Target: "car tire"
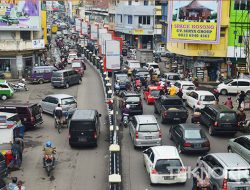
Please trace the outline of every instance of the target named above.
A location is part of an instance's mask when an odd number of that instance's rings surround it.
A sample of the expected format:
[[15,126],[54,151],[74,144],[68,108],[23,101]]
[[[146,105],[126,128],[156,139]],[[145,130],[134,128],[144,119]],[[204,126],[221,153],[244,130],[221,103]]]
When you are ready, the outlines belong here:
[[39,84],[43,84],[44,82],[44,80],[43,79],[39,79],[38,82]]
[[227,151],[230,153],[232,153],[232,148],[229,146],[228,145]]
[[3,101],[7,100],[7,96],[6,95],[2,95],[1,98]]
[[227,95],[228,93],[229,92],[225,89],[222,89],[221,92],[222,95]]
[[68,88],[69,88],[69,83],[66,83],[65,87]]
[[209,135],[212,136],[215,134],[214,129],[210,126],[208,130]]

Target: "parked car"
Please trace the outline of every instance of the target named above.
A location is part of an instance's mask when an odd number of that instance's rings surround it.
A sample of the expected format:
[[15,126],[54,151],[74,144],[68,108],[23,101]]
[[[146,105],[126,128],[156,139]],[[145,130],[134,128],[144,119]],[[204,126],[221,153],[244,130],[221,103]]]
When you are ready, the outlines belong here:
[[41,101],[39,105],[40,107],[41,112],[49,113],[50,114],[54,114],[54,111],[58,104],[61,104],[61,106],[63,110],[63,112],[69,112],[69,116],[72,116],[74,111],[76,110],[77,106],[77,102],[75,98],[73,96],[65,94],[53,94],[47,96],[43,99]]
[[146,149],[143,153],[143,158],[145,167],[150,179],[150,183],[151,185],[156,184],[166,184],[185,183],[187,180],[187,174],[186,169],[180,157],[176,148],[177,147],[171,146],[156,146]]
[[[0,179],[6,177],[8,174],[8,170],[6,162],[6,159],[4,155],[0,152]],[[1,190],[1,180],[0,182],[0,190]]]
[[73,61],[72,65],[72,69],[78,73],[82,78],[84,74],[84,70],[82,66],[81,62],[75,61]]
[[208,105],[203,109],[201,111],[201,123],[208,127],[210,136],[211,135],[213,135],[217,133],[221,133],[223,134],[228,133],[235,134],[239,129],[237,119],[237,115],[235,111],[226,107],[227,106],[221,105]]
[[242,136],[235,138],[233,138],[229,140],[228,146],[227,148],[228,152],[236,153],[240,155],[243,158],[249,163],[250,163],[250,135],[244,135],[246,136]]
[[197,90],[195,91],[191,91],[191,92],[186,94],[186,104],[192,108],[198,109],[202,109],[207,105],[211,105],[216,103],[216,101],[215,97],[212,93],[208,91]]
[[165,123],[171,121],[177,121],[183,123],[185,123],[188,117],[188,111],[184,105],[182,99],[177,96],[172,96],[169,95],[165,96],[161,96],[155,101],[154,108],[154,112],[155,114],[159,114],[161,118],[161,123]]
[[167,82],[169,81],[172,85],[173,84],[178,81],[181,80],[180,75],[181,74],[170,72],[168,73],[164,73],[162,74],[162,78],[164,78],[166,83]]
[[144,90],[143,95],[144,98],[147,104],[154,104],[155,100],[159,97],[160,93],[160,90],[162,90],[162,87],[160,86],[148,86],[146,90]]
[[183,124],[185,123],[182,124],[174,125],[170,127],[169,134],[170,138],[177,146],[179,153],[188,152],[208,152],[210,149],[210,143],[204,132],[200,127],[195,124]]
[[14,91],[13,89],[10,85],[6,80],[0,80],[0,95],[1,99],[5,101],[6,99],[12,97],[14,95]]
[[75,70],[71,69],[69,70],[62,70],[54,72],[53,72],[51,80],[51,84],[54,88],[59,87],[63,87],[68,88],[71,86],[69,85],[80,84],[82,83],[82,79],[81,77]]
[[120,95],[119,104],[119,108],[121,109],[125,108],[126,104],[125,103],[125,99],[127,99],[129,97],[141,97],[141,95],[133,92],[122,91]]
[[212,153],[205,156],[201,157],[197,160],[197,165],[196,169],[200,168],[202,170],[209,174],[210,187],[214,190],[220,190],[229,189],[227,190],[249,189],[250,185],[250,164],[239,155],[235,153]]
[[217,89],[221,94],[225,95],[229,93],[235,93],[235,94],[240,92],[243,91],[248,94],[250,94],[250,80],[248,79],[229,79],[231,80],[227,80],[217,86]]
[[98,142],[98,139],[100,135],[100,120],[101,114],[99,114],[97,110],[76,110],[73,115],[70,121],[69,126],[69,142],[70,146],[74,146],[91,145],[97,146]]
[[0,106],[0,110],[1,112],[16,113],[24,126],[27,128],[31,128],[35,127],[40,126],[43,122],[42,114],[41,114],[39,105],[36,103],[24,103],[26,104],[21,103],[17,103],[13,104],[7,103],[8,104],[3,104]]
[[32,67],[27,69],[25,76],[25,80],[26,79],[32,83],[36,83],[43,84],[44,82],[48,82],[51,81],[52,73],[56,71],[58,71],[58,69],[53,66],[38,66],[36,67]]
[[8,190],[7,186],[5,182],[1,177],[0,179],[0,190]]
[[70,65],[73,61],[73,60],[78,58],[77,53],[75,52],[70,52],[68,56],[68,59],[67,60]]
[[128,125],[129,127],[129,133],[131,137],[134,147],[140,147],[157,146],[162,144],[162,134],[159,126],[156,119],[153,115],[136,115],[131,118],[131,120]]
[[177,93],[181,88],[183,95],[182,99],[183,98],[185,101],[187,94],[188,93],[189,93],[197,88],[195,86],[193,83],[194,82],[188,81],[178,81],[174,83],[174,85],[177,89]]

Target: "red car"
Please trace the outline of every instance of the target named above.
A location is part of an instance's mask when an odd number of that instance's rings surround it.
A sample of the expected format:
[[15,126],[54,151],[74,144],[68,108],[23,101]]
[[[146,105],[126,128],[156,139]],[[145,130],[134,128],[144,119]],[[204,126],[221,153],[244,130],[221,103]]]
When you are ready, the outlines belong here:
[[72,62],[72,69],[74,70],[79,74],[80,74],[81,77],[83,77],[84,73],[84,69],[82,65],[81,61],[75,60]]
[[159,97],[160,91],[160,90],[164,89],[160,86],[148,86],[148,88],[143,92],[143,96],[145,100],[147,103],[148,104],[154,104],[155,100]]

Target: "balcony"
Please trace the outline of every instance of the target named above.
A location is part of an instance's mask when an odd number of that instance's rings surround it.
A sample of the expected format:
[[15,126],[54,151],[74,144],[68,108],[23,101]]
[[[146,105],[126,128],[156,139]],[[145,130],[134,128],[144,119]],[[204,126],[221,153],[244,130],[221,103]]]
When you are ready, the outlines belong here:
[[[0,51],[23,51],[34,50],[32,42],[32,40],[27,41],[19,40],[0,40]],[[41,49],[43,49],[42,47]]]

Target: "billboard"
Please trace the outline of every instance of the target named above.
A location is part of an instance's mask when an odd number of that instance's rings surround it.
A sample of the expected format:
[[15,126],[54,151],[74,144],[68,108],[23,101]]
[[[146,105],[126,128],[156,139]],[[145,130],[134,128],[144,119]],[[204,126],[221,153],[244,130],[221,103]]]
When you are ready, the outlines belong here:
[[120,42],[115,40],[107,40],[105,41],[106,51],[106,69],[116,70],[120,69]]
[[171,0],[169,4],[168,21],[168,41],[171,42],[195,43],[210,44],[218,44],[220,40],[220,31],[221,9],[221,0],[216,1],[214,0],[185,0],[177,1]]
[[82,34],[84,35],[88,35],[88,23],[83,21],[82,24]]
[[80,32],[81,30],[81,26],[82,28],[81,24],[81,22],[82,24],[81,19],[77,18],[75,18],[75,23],[76,31]]
[[100,38],[101,36],[101,44],[98,45],[101,45],[102,50],[102,54],[105,54],[106,52],[106,48],[105,41],[108,40],[112,40],[112,35],[109,33],[105,33],[101,34]]
[[97,33],[98,35],[97,31],[98,33],[98,28],[96,24],[91,24],[91,38],[92,40],[96,40],[98,38]]
[[35,31],[40,31],[41,29],[41,9],[40,0],[14,0],[10,1],[4,0],[0,0],[0,30],[14,30]]

